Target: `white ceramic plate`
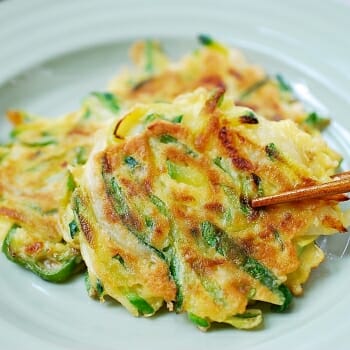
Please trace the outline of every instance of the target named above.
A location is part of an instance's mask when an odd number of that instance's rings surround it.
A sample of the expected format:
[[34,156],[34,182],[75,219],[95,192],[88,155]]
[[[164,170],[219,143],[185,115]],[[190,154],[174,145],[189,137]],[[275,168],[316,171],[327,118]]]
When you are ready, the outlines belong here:
[[[287,1],[269,0],[262,1],[232,0],[216,1],[162,0],[144,1],[140,0],[116,1],[109,0],[85,1],[12,0],[0,2],[0,115],[9,107],[22,107],[36,113],[53,116],[73,110],[89,91],[105,88],[106,82],[127,59],[127,49],[133,40],[147,37],[160,39],[174,58],[195,47],[197,33],[210,33],[213,37],[243,49],[249,58],[264,65],[271,73],[282,72],[311,107],[324,114],[329,114],[336,121],[326,133],[329,142],[345,156],[343,167],[350,170],[350,137],[345,129],[350,129],[350,63],[349,26],[350,6],[347,0],[304,1],[300,0]],[[0,256],[0,349],[7,349],[151,349],[270,349],[292,348],[303,349],[328,349],[332,346],[338,350],[349,348],[350,304],[350,252],[346,248],[347,236],[338,236],[321,243],[326,247],[329,259],[315,272],[307,285],[304,297],[295,300],[293,309],[287,314],[266,314],[264,329],[253,331],[241,331],[230,328],[218,328],[204,334],[196,330],[183,315],[161,314],[151,319],[135,319],[116,303],[101,304],[87,297],[82,277],[63,285],[49,284]],[[10,125],[0,116],[1,141],[5,139]]]

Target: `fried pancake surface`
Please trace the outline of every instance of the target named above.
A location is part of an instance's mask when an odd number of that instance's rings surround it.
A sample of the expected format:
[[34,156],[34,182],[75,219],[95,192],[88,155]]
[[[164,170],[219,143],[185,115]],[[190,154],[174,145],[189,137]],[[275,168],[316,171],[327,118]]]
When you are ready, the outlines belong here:
[[79,248],[79,244],[76,238],[77,229],[71,210],[65,211],[75,184],[70,171],[71,167],[85,164],[94,142],[94,135],[103,125],[110,115],[107,109],[102,107],[96,97],[91,97],[80,111],[55,119],[46,119],[32,116],[20,111],[9,112],[9,117],[16,127],[12,132],[12,143],[1,148],[0,207],[1,235],[6,237],[3,249],[8,258],[28,268],[43,278],[55,282],[60,282],[65,279],[80,266],[82,261]]
[[[78,112],[56,120],[33,118],[22,112],[11,113],[10,118],[16,126],[11,146],[0,147],[0,233],[5,236],[3,250],[10,259],[25,266],[43,278],[55,282],[62,282],[82,266],[81,251],[89,271],[87,285],[90,295],[102,298],[107,294],[119,301],[134,315],[153,315],[165,302],[169,309],[187,313],[190,320],[202,329],[207,329],[212,322],[223,322],[239,328],[257,327],[262,321],[261,310],[250,306],[255,300],[274,304],[280,311],[289,307],[292,294],[300,295],[313,267],[317,267],[324,258],[323,252],[314,243],[318,235],[344,231],[344,219],[335,203],[318,200],[253,211],[249,204],[252,198],[329,180],[339,163],[340,157],[326,146],[315,129],[328,124],[314,113],[309,114],[293,95],[292,89],[281,76],[269,77],[260,67],[250,64],[239,52],[212,41],[207,41],[204,47],[175,64],[170,63],[156,42],[137,43],[132,50],[138,68],[117,77],[111,84],[111,90],[122,98],[126,106],[134,107],[119,121],[120,105],[112,94],[95,93]],[[291,122],[270,123],[258,114],[272,120],[291,119],[313,136],[303,133]],[[96,133],[105,128],[107,119],[113,119],[112,127],[100,133],[100,138],[91,155]],[[192,91],[198,87],[209,88],[179,97],[172,103],[152,103],[163,101],[170,102],[182,93]],[[82,167],[90,156],[88,164]]]
[[335,203],[319,200],[280,205],[260,210],[253,210],[249,203],[252,198],[326,181],[338,165],[339,157],[321,140],[301,131],[292,121],[271,122],[257,115],[250,109],[234,106],[230,97],[224,97],[222,90],[209,91],[200,89],[193,93],[181,96],[172,103],[138,104],[100,135],[100,143],[96,145],[86,165],[74,174],[78,186],[73,195],[72,205],[80,230],[81,251],[89,271],[93,292],[101,297],[108,295],[119,301],[134,315],[153,315],[165,301],[170,310],[187,312],[190,319],[202,329],[208,328],[211,322],[225,322],[239,328],[252,328],[261,323],[262,318],[260,309],[250,309],[249,304],[255,300],[274,304],[280,311],[289,307],[291,294],[287,286],[296,294],[300,294],[311,269],[322,261],[323,253],[314,243],[317,234],[327,234],[345,230],[341,212]]
[[[0,148],[0,164],[3,175],[0,181],[0,193],[2,197],[2,206],[0,210],[0,231],[3,236],[10,231],[13,224],[21,227],[16,244],[16,249],[7,254],[10,258],[17,255],[28,260],[45,262],[50,255],[65,256],[68,246],[70,252],[68,256],[79,256],[78,241],[75,237],[77,229],[71,210],[67,205],[71,195],[69,168],[80,166],[89,154],[95,132],[101,128],[104,120],[117,118],[120,108],[118,98],[109,93],[95,93],[92,97],[86,100],[81,110],[60,120],[38,119],[30,121],[28,114],[20,112],[11,113],[11,117],[17,128],[13,131],[14,141],[12,146]],[[268,78],[261,68],[248,63],[238,51],[231,51],[222,45],[211,41],[195,53],[186,57],[178,65],[170,64],[157,42],[137,43],[132,50],[137,67],[132,73],[121,74],[112,85],[112,91],[123,97],[123,105],[129,106],[138,101],[152,102],[159,100],[172,100],[175,96],[202,86],[209,88],[218,87],[227,91],[237,103],[247,105],[274,120],[288,118],[296,120],[305,128],[310,128],[309,124],[303,122],[308,118],[300,103],[295,100],[283,79]],[[61,242],[62,238],[70,244]]]
[[109,86],[110,90],[129,103],[139,102],[170,101],[180,94],[193,91],[200,86],[208,89],[217,88],[225,89],[237,105],[246,106],[268,119],[273,120],[291,119],[298,123],[300,127],[310,132],[316,129],[321,129],[328,125],[330,120],[318,117],[317,113],[309,113],[295,95],[292,87],[279,73],[275,76],[268,75],[263,68],[255,64],[250,63],[239,50],[229,48],[208,37],[200,36],[202,47],[186,55],[176,62],[171,62],[162,49],[161,45],[157,42],[152,41],[138,42],[131,48],[131,55],[135,66],[129,70],[125,69],[112,80]]

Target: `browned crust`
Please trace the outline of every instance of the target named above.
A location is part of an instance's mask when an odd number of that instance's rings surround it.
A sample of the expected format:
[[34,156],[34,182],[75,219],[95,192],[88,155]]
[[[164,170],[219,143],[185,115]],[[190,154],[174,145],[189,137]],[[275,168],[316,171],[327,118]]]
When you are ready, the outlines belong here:
[[94,233],[90,223],[88,219],[83,216],[78,214],[78,216],[77,214],[80,223],[81,229],[86,239],[90,246],[93,246],[94,237]]
[[15,209],[4,207],[0,207],[0,214],[1,216],[5,216],[15,221],[22,222],[26,221],[26,219],[24,215],[22,213]]
[[329,215],[327,215],[323,218],[322,223],[325,227],[327,227],[332,228],[338,231],[338,232],[345,233],[347,232],[347,230],[343,225],[339,219],[336,219],[336,218]]
[[35,242],[31,244],[26,246],[25,249],[25,253],[29,255],[33,255],[39,251],[43,248],[43,242]]
[[[238,150],[234,147],[233,142],[233,136],[234,136],[224,125],[219,131],[219,139],[224,148],[225,148],[228,155],[231,159],[233,164],[237,169],[251,172],[256,170],[255,169],[255,168],[251,161],[245,158],[240,156]],[[238,135],[238,136],[240,140],[244,145],[244,138]]]

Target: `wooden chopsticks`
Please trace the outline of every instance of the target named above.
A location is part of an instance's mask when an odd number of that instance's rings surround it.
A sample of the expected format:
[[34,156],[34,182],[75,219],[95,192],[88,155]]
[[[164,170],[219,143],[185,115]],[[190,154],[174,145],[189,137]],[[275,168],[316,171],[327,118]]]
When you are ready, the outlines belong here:
[[350,171],[346,172],[340,173],[332,176],[333,180],[329,182],[312,186],[301,188],[269,196],[257,198],[252,200],[251,205],[254,209],[255,208],[296,201],[319,198],[326,200],[340,201],[344,201],[350,199],[345,193],[350,191]]

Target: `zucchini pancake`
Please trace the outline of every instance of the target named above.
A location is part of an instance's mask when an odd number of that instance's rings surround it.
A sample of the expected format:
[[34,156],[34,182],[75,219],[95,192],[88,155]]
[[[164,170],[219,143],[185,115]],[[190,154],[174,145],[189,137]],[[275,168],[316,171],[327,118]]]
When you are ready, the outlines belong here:
[[338,156],[321,140],[301,131],[293,121],[268,121],[247,108],[234,106],[232,98],[224,96],[222,90],[200,90],[180,96],[171,103],[138,104],[99,135],[99,140],[85,166],[73,171],[77,188],[73,194],[72,205],[80,232],[81,252],[89,271],[88,285],[90,294],[103,299],[106,294],[119,301],[134,315],[152,316],[165,302],[169,310],[188,313],[189,318],[202,329],[207,329],[213,321],[227,323],[239,328],[253,328],[262,322],[261,309],[250,306],[255,300],[273,304],[276,310],[283,311],[287,309],[292,299],[291,291],[299,295],[311,269],[322,261],[323,253],[314,242],[316,234],[328,234],[345,230],[342,214],[334,201],[312,200],[254,210],[250,205],[251,199],[263,195],[268,195],[298,187],[328,181],[338,165]]
[[292,85],[280,74],[270,75],[260,66],[250,63],[239,50],[229,48],[205,35],[200,35],[199,40],[202,46],[184,57],[177,62],[171,62],[157,41],[144,41],[135,43],[131,49],[131,56],[135,66],[130,69],[125,69],[112,80],[109,85],[110,90],[131,106],[136,102],[171,101],[177,96],[184,93],[193,91],[200,86],[209,89],[218,88],[223,89],[230,95],[237,105],[248,107],[268,119],[276,121],[286,119],[294,120],[301,127],[309,132],[326,127],[329,123],[329,119],[320,117],[316,112],[308,112],[300,101],[295,96]]
[[[2,249],[9,259],[26,267],[46,280],[54,282],[62,282],[84,267],[80,254],[78,238],[75,238],[77,228],[73,220],[73,214],[66,208],[70,201],[70,197],[75,185],[69,168],[85,163],[92,147],[94,133],[102,127],[111,116],[115,118],[118,108],[117,101],[106,94],[94,94],[86,100],[80,111],[55,119],[46,119],[20,111],[12,111],[8,113],[8,117],[15,126],[11,134],[12,141],[9,145],[0,147],[0,221],[1,237],[8,232],[3,244]],[[114,113],[110,112],[113,101]],[[104,107],[108,102],[109,108]]]
[[320,264],[325,256],[314,241],[320,236],[346,231],[345,218],[335,201],[313,200],[280,205],[254,210],[250,204],[253,198],[328,181],[338,168],[341,157],[326,145],[319,131],[329,124],[329,120],[313,112],[309,113],[294,95],[292,87],[281,75],[269,76],[262,68],[248,62],[238,50],[232,50],[204,35],[199,37],[202,46],[176,63],[170,62],[157,41],[136,42],[131,51],[136,67],[121,72],[109,85],[110,93],[91,93],[78,111],[55,119],[38,117],[22,111],[10,111],[7,116],[14,125],[9,144],[0,146],[0,236],[3,240],[2,249],[8,259],[25,267],[47,281],[61,283],[87,266],[86,285],[89,295],[103,301],[106,295],[116,299],[134,315],[150,316],[165,304],[170,311],[186,312],[190,320],[202,330],[209,328],[212,322],[226,323],[238,328],[247,329],[259,326],[262,321],[261,302],[272,304],[275,311],[288,310],[293,295],[300,295],[312,269]]

